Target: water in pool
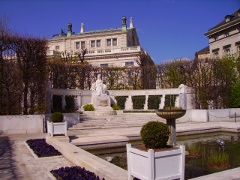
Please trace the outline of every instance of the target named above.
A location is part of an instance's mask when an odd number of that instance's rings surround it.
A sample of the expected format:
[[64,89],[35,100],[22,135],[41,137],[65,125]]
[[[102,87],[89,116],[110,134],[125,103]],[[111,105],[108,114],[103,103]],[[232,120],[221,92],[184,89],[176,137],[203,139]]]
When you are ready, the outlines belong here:
[[[185,171],[185,178],[188,179],[197,177],[233,168],[240,167],[240,133],[230,133],[221,132],[217,133],[212,133],[187,136],[183,136],[177,137],[177,144],[184,144],[186,147]],[[91,150],[90,152],[118,166],[122,168],[127,170],[126,149],[125,147],[115,147],[117,148],[112,148],[97,150]],[[133,144],[141,144],[141,142],[130,142]],[[221,140],[224,142],[224,146],[218,141]]]

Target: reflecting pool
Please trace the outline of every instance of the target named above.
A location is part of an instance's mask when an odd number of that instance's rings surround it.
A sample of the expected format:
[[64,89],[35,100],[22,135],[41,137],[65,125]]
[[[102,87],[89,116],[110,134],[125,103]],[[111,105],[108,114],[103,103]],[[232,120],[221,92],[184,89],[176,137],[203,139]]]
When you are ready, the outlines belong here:
[[[177,137],[177,144],[182,145],[183,143],[186,147],[185,172],[185,179],[189,179],[221,171],[238,167],[240,167],[240,133],[235,133],[220,132],[216,133],[201,134],[195,135],[181,136]],[[104,149],[93,150],[88,151],[124,169],[127,169],[126,150],[125,146],[120,147]],[[222,140],[226,144],[223,146],[219,145],[216,140]],[[142,144],[138,141],[133,142],[129,142],[132,144]]]

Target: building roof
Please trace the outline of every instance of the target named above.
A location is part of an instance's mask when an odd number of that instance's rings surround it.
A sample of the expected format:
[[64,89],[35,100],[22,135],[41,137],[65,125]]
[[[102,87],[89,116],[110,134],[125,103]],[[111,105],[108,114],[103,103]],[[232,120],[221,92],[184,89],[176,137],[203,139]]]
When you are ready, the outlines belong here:
[[[207,36],[213,32],[214,31],[222,27],[224,28],[226,25],[229,25],[233,22],[240,20],[240,8],[238,9],[231,14],[230,15],[226,15],[224,19],[219,23],[213,27],[209,29],[207,33],[205,35]],[[225,20],[228,19],[229,19],[229,21]]]
[[209,30],[209,31],[223,25],[227,23],[229,22],[226,22],[226,18],[229,17],[231,20],[232,21],[236,19],[239,19],[240,17],[240,16],[238,16],[239,11],[240,13],[240,8],[238,9],[230,15],[226,15],[224,20],[223,20],[219,23],[210,29]]
[[206,46],[206,47],[196,52],[197,54],[201,53],[205,53],[210,51],[209,46]]
[[[86,35],[95,34],[105,33],[118,32],[122,32],[122,28],[107,28],[109,29],[104,29],[98,30],[88,31],[77,33],[78,34],[73,33],[72,36]],[[67,35],[62,29],[60,34],[54,34],[52,38],[50,39],[54,40],[61,39],[64,37],[67,37]],[[127,32],[128,31],[132,29],[134,28],[127,28]]]
[[113,32],[121,31],[123,29],[121,28],[107,28],[109,29],[96,30],[85,32],[80,33],[77,35],[82,34],[96,34],[100,33]]

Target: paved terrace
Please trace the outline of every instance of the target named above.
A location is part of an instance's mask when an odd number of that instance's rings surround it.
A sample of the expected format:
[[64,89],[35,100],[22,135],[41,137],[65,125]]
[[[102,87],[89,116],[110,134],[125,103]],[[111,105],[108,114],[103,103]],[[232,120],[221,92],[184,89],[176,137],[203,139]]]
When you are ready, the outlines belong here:
[[[25,180],[52,179],[48,172],[53,169],[66,166],[74,166],[74,159],[70,159],[75,157],[75,162],[80,157],[69,155],[71,150],[73,154],[78,154],[78,151],[83,153],[82,149],[77,149],[72,145],[65,142],[60,142],[54,138],[48,138],[50,142],[54,144],[59,149],[64,153],[65,156],[36,159],[28,149],[24,142],[29,139],[46,138],[47,134],[42,133],[42,134],[11,135],[0,135],[0,180],[10,180],[14,179]],[[102,128],[82,130],[74,129],[68,131],[68,134],[71,138],[72,144],[83,146],[107,144],[110,145],[114,143],[119,143],[126,144],[128,140],[135,139],[139,139],[139,134],[141,127],[117,127],[117,125],[113,128]],[[240,132],[240,122],[208,122],[206,123],[179,123],[176,128],[178,135],[185,134],[192,134],[198,132],[212,132],[221,130],[225,130],[233,132]],[[234,169],[221,172],[206,176],[195,178],[195,180],[205,180],[209,179],[214,180],[231,180],[236,179],[240,180],[240,167]],[[101,170],[101,168],[107,169],[109,165],[101,160],[99,164],[98,158],[88,154],[83,154],[79,160],[85,159],[86,166],[92,167],[92,163]],[[118,177],[112,179],[127,179],[127,172],[121,169],[122,178],[118,173]],[[118,172],[118,168],[112,171],[109,167],[108,172]]]

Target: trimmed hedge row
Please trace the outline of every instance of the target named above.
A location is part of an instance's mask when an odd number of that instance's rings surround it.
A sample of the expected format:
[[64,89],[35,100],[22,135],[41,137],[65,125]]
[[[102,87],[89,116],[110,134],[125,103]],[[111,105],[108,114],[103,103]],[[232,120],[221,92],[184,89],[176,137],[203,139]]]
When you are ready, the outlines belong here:
[[161,97],[163,96],[160,95],[149,95],[148,100],[148,109],[159,109],[159,105],[161,101]]
[[175,106],[175,103],[177,95],[166,95],[165,98],[165,107],[168,106]]
[[117,104],[121,109],[125,109],[125,103],[128,96],[116,96],[115,98],[117,102]]
[[133,109],[144,109],[145,100],[145,96],[133,96],[132,99],[133,105]]
[[64,112],[73,112],[75,111],[75,107],[74,96],[68,95],[69,96],[65,96],[65,100],[66,104],[65,106],[65,110],[62,109],[62,96],[60,95],[53,95],[53,107],[52,112],[57,112],[55,111]]

